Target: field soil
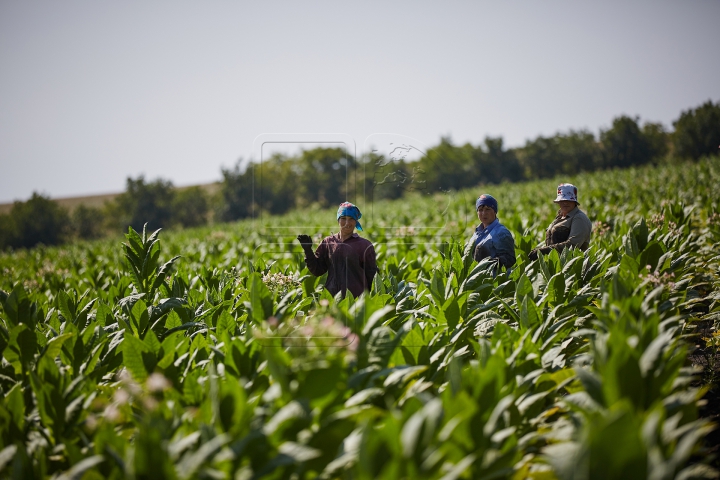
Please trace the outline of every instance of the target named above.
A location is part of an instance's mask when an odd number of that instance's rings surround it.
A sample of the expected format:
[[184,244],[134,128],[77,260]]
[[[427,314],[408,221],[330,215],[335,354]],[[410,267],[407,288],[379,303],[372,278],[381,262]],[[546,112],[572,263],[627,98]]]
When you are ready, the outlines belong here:
[[[74,197],[53,198],[60,206],[65,208],[71,212],[80,205],[93,208],[101,208],[104,204],[113,200],[122,193],[108,193],[102,194]],[[213,183],[198,185],[202,188],[210,195],[216,193],[219,189],[221,184],[218,182]],[[10,203],[4,203],[0,204],[0,215],[9,213],[15,203]],[[184,186],[175,188],[179,191],[193,186]]]
[[708,385],[709,389],[703,398],[705,402],[699,409],[700,416],[713,422],[717,427],[706,438],[707,454],[712,457],[711,465],[720,470],[720,351],[716,351],[711,347],[707,347],[701,339],[712,335],[712,321],[703,321],[698,326],[698,340],[693,351],[689,356],[690,363],[703,368],[702,379],[696,386]]
[[[112,200],[120,194],[118,193],[111,193],[109,194],[104,194],[76,197],[58,198],[53,200],[57,202],[60,206],[72,211],[77,207],[84,204],[87,207],[100,208],[107,202]],[[0,204],[0,214],[8,214],[13,207],[13,203],[6,203],[4,204]]]

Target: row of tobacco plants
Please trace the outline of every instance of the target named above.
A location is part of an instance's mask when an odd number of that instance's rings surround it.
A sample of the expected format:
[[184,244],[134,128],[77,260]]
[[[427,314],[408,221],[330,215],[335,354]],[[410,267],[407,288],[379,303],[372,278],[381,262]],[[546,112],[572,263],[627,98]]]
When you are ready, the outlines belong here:
[[[295,235],[310,232],[316,240],[334,230],[334,212],[312,211],[172,234],[130,230],[124,239],[14,252],[0,256],[0,392],[0,475],[15,478],[295,478],[397,479],[402,478],[561,478],[714,478],[718,473],[707,439],[715,426],[698,412],[716,383],[720,297],[720,258],[714,246],[720,243],[720,159],[710,158],[692,164],[625,170],[500,187],[490,192],[500,200],[499,218],[515,235],[518,263],[511,271],[494,271],[493,264],[472,262],[463,245],[473,229],[475,191],[419,195],[398,201],[363,206],[365,234],[376,246],[380,270],[371,291],[359,298],[332,298],[322,287],[324,279],[308,275]],[[596,223],[590,250],[554,252],[531,263],[526,257],[554,215],[554,189],[560,179],[579,185],[581,206]]]

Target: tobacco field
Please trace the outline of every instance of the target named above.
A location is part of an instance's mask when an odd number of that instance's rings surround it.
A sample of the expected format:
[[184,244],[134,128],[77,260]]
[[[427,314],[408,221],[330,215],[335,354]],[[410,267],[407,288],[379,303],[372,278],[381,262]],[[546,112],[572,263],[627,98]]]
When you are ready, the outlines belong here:
[[[120,479],[128,478],[277,479],[511,479],[717,478],[712,420],[701,413],[717,384],[720,308],[720,159],[712,157],[695,162],[600,172],[572,177],[454,192],[416,193],[395,201],[362,204],[364,236],[375,244],[380,270],[371,291],[359,298],[332,298],[322,287],[325,278],[309,276],[296,235],[307,232],[317,240],[336,231],[334,208],[181,231],[129,231],[125,238],[0,253],[0,476],[5,478]],[[554,192],[560,181],[578,185],[581,207],[595,224],[590,250],[555,252],[529,263],[527,253],[544,238],[544,230],[554,217]],[[518,262],[512,270],[495,273],[490,262],[477,263],[462,253],[476,223],[474,200],[482,192],[499,199],[499,219],[515,236]]]

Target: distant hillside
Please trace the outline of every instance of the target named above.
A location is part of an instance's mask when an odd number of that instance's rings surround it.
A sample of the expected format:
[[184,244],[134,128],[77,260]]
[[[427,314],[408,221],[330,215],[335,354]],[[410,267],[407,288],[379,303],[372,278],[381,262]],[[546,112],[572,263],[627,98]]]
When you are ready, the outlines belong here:
[[[71,212],[80,205],[97,208],[101,207],[107,202],[111,201],[123,192],[113,193],[76,197],[53,198],[59,205],[67,209]],[[197,185],[206,190],[207,193],[211,195],[217,192],[220,187],[220,182],[213,182],[215,183]],[[13,203],[0,204],[0,214],[7,214],[12,209]],[[182,187],[176,187],[176,190],[184,190],[193,186],[184,186]]]

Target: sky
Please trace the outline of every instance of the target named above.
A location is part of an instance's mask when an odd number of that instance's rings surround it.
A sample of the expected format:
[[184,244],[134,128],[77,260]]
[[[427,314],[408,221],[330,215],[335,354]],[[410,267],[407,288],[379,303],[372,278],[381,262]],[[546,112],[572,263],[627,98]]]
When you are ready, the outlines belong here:
[[413,2],[166,1],[0,0],[0,203],[27,199],[35,192],[55,198],[122,192],[128,177],[170,180],[176,187],[220,181],[221,171],[252,159],[257,161],[274,150],[293,152],[300,148],[338,142],[357,155],[373,148],[384,154],[400,145],[418,153],[449,136],[455,144],[481,143],[486,136],[502,136],[507,147],[521,146],[535,137],[586,128],[597,134],[621,114],[671,126],[680,113],[710,100],[720,102],[720,1],[671,1]]

